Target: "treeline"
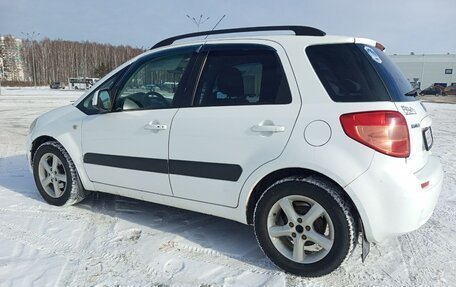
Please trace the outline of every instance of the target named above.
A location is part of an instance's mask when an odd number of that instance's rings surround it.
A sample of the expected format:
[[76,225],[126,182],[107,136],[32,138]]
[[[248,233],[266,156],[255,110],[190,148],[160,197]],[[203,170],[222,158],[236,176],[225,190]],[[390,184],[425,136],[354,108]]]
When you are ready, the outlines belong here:
[[116,46],[91,42],[80,42],[60,40],[51,40],[47,38],[39,41],[24,40],[22,46],[22,55],[24,63],[25,77],[27,81],[41,85],[50,83],[56,81],[67,83],[69,77],[94,77],[101,78],[113,69],[128,60],[143,52],[143,50],[129,46]]

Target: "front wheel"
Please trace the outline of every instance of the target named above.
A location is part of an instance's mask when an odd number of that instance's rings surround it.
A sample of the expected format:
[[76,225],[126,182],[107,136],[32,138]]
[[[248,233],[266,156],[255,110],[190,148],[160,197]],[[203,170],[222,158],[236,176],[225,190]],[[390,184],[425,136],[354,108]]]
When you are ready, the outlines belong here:
[[301,276],[314,277],[325,275],[338,268],[354,249],[357,236],[355,221],[349,206],[340,195],[338,188],[326,180],[316,177],[299,178],[294,176],[277,182],[267,189],[258,202],[255,209],[254,220],[255,233],[258,241],[265,254],[279,267],[290,273]]
[[50,204],[58,206],[76,204],[85,198],[88,193],[84,189],[80,180],[74,164],[68,153],[61,144],[55,141],[51,141],[44,143],[38,147],[33,158],[33,174],[36,185],[42,197]]

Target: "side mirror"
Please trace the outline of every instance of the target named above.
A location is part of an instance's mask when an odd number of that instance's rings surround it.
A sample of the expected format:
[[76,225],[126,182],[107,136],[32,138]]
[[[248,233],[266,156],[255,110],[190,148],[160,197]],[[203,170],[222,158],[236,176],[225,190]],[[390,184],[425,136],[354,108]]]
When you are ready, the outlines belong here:
[[101,90],[95,91],[94,95],[92,99],[92,106],[96,109],[101,113],[105,113],[110,111],[112,106],[112,105],[109,93],[107,89],[105,89]]

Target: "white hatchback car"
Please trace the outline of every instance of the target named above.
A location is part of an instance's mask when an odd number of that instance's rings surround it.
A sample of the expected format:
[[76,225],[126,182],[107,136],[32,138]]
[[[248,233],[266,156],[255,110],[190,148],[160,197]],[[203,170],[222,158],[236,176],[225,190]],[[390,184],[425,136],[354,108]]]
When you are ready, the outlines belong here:
[[[320,276],[335,270],[351,253],[361,233],[363,261],[368,252],[369,243],[415,230],[430,218],[442,187],[443,172],[439,161],[430,151],[433,141],[430,118],[407,80],[382,50],[383,45],[367,39],[327,35],[318,29],[298,26],[276,26],[218,30],[177,36],[158,43],[150,50],[120,66],[103,78],[73,104],[45,113],[32,123],[27,141],[28,156],[39,192],[48,203],[55,205],[76,204],[91,191],[106,192],[205,213],[253,225],[259,244],[267,256],[278,266],[291,273],[306,276]],[[173,44],[177,40],[199,36],[289,29],[296,35],[251,35],[243,37],[220,38]]]

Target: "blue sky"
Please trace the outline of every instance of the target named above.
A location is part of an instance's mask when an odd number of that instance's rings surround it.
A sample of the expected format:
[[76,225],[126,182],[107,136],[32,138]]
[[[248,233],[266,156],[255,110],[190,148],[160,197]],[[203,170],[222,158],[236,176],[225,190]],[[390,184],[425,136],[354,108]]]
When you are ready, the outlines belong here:
[[227,15],[218,28],[225,28],[264,25],[283,25],[287,24],[316,26],[330,34],[335,34],[366,37],[378,40],[386,46],[389,53],[456,53],[456,0],[385,0],[381,1],[365,0],[327,0],[275,1],[269,0],[255,1],[241,0],[223,1],[197,0],[181,1],[173,0],[167,1],[141,0],[119,1],[80,0],[76,1],[64,0],[0,0],[0,34],[12,34],[21,38],[21,32],[40,32],[40,37],[59,38],[69,40],[85,40],[116,44],[125,44],[147,48],[164,38],[179,34],[196,31],[196,27],[185,15],[197,16],[201,14],[212,18],[200,27],[209,31],[222,15]]

